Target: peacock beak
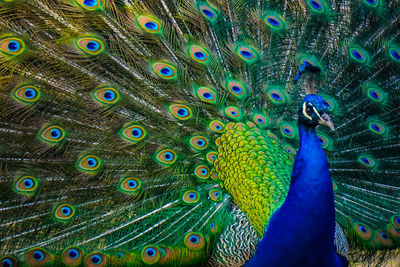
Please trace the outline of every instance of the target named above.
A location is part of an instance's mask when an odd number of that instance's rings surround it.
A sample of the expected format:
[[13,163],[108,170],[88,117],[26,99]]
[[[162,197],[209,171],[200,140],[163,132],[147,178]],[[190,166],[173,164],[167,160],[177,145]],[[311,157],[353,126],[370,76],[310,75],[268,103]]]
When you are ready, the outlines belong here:
[[334,130],[334,125],[328,114],[324,113],[323,113],[320,120],[319,119],[319,124],[328,126],[330,128],[333,130]]

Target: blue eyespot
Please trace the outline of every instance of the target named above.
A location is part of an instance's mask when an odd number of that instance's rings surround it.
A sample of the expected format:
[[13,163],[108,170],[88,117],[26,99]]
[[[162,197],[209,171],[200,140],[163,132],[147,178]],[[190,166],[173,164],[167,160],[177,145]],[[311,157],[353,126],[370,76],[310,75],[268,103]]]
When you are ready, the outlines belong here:
[[132,131],[132,136],[134,137],[138,137],[142,136],[143,132],[141,129],[137,128],[133,128]]
[[199,146],[203,146],[204,145],[204,141],[202,140],[198,140],[197,143]]
[[356,50],[352,50],[352,53],[353,55],[356,59],[361,61],[362,59],[363,61],[363,56]]
[[189,237],[189,238],[192,244],[193,243],[195,244],[199,242],[199,238],[197,236],[193,235]]
[[394,50],[392,50],[391,53],[394,58],[398,60],[400,60],[400,55],[398,51]]
[[40,251],[34,251],[33,254],[34,259],[37,261],[42,261],[44,258],[44,254]]
[[[287,128],[283,128],[283,131],[287,134],[291,134],[291,131]],[[322,140],[323,139],[319,138],[320,142],[322,142]]]
[[172,153],[168,152],[167,151],[164,155],[164,158],[168,161],[172,160],[173,158],[173,157]]
[[58,129],[53,129],[50,131],[50,135],[54,138],[55,138],[55,139],[60,137],[61,133],[62,132]]
[[210,18],[213,18],[214,16],[214,14],[210,11],[206,9],[203,9],[202,11],[204,15],[205,15]]
[[99,3],[95,0],[84,0],[83,3],[85,6],[89,7],[93,7],[97,5]]
[[268,23],[274,26],[279,26],[280,24],[278,21],[270,17],[268,18],[267,19]]
[[147,248],[145,252],[146,252],[146,253],[149,257],[153,257],[156,253],[155,249],[151,248]]
[[15,41],[9,41],[8,45],[8,49],[10,52],[14,52],[19,50],[20,48],[21,47],[19,42]]
[[272,92],[270,96],[275,100],[278,101],[282,100],[282,98],[279,94],[273,93]]
[[29,89],[29,88],[25,90],[24,95],[27,99],[31,99],[35,97],[36,97],[36,91],[32,89]]
[[240,53],[244,58],[252,58],[253,57],[252,53],[249,52],[245,50],[241,50]]
[[5,259],[3,260],[2,261],[2,266],[5,267],[12,267],[12,261],[9,259]]
[[156,30],[158,29],[158,25],[156,23],[152,22],[148,22],[144,25],[147,29],[152,30]]
[[165,67],[160,70],[161,74],[166,75],[164,76],[168,76],[172,75],[173,72],[171,68],[167,67]]
[[218,125],[216,127],[217,130],[221,130],[222,128],[222,126]]
[[369,90],[369,93],[372,98],[376,99],[380,99],[380,96],[373,90]]
[[110,101],[114,99],[116,95],[115,94],[114,92],[110,90],[106,90],[104,94],[104,99],[108,101]]
[[382,129],[377,125],[373,123],[374,124],[371,124],[372,129],[377,132],[381,132]]
[[62,211],[63,215],[67,216],[71,214],[72,211],[71,208],[67,207],[63,207],[61,211]]
[[321,5],[317,2],[312,0],[311,2],[310,2],[313,7],[318,10],[322,9],[321,8]]
[[232,86],[232,88],[231,88],[234,92],[238,93],[242,92],[242,89],[240,87],[236,86]]
[[92,257],[91,255],[91,262],[95,264],[100,264],[102,261],[101,257],[97,255],[93,255]]
[[177,113],[179,114],[177,115],[184,117],[182,116],[187,116],[188,115],[188,111],[186,109],[182,108],[180,108]]
[[231,115],[236,116],[237,114],[237,112],[233,111],[232,110]]
[[94,41],[89,41],[86,46],[86,49],[90,51],[95,51],[99,49],[100,48],[100,44],[98,42]]
[[367,228],[366,227],[361,225],[360,227],[359,225],[359,230],[364,233],[368,232],[367,231]]
[[203,96],[205,99],[212,99],[213,95],[212,97],[212,94],[208,93],[204,93]]
[[387,240],[388,238],[388,237],[385,233],[381,232],[381,234],[380,234],[382,238],[382,239]]
[[201,172],[204,176],[205,175],[207,174],[207,170],[206,169],[202,169]]
[[125,254],[122,252],[117,252],[117,257],[121,259],[124,258],[125,258]]
[[32,188],[32,187],[34,184],[33,180],[29,178],[25,178],[23,182],[25,187],[28,189]]
[[79,257],[79,253],[78,250],[74,249],[70,249],[68,252],[69,257],[73,259],[77,259]]
[[190,199],[196,199],[196,194],[194,193],[189,193],[188,195]]
[[212,157],[214,160],[218,158],[216,157],[218,156],[214,155]]
[[131,180],[128,182],[128,186],[131,188],[136,188],[138,184],[135,180]]
[[92,167],[96,166],[97,162],[98,161],[94,158],[88,158],[87,161],[88,166],[91,167]]
[[195,52],[194,55],[196,58],[201,60],[206,58],[206,55],[202,52]]

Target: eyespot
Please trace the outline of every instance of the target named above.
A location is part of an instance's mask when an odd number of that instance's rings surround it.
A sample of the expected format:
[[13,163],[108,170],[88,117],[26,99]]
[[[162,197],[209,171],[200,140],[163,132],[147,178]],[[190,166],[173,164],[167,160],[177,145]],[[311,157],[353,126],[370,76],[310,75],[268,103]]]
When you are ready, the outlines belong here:
[[10,256],[4,256],[0,258],[0,262],[2,267],[11,267],[18,266],[18,262],[17,261],[14,257]]
[[163,79],[171,80],[172,79],[176,79],[177,77],[176,68],[171,64],[170,64],[163,62],[154,62],[152,65],[153,72],[159,77]]
[[379,0],[363,0],[363,3],[367,5],[367,6],[374,7],[374,8],[378,6],[379,4]]
[[192,116],[192,112],[190,108],[185,105],[181,104],[173,104],[169,106],[169,110],[172,115],[176,118],[180,120],[187,120],[191,118]]
[[118,185],[119,190],[123,193],[130,194],[135,194],[133,195],[140,193],[142,188],[142,181],[136,178],[130,177],[125,178],[121,179]]
[[367,88],[367,95],[369,99],[371,99],[376,102],[382,102],[384,100],[384,96],[382,91],[377,88]]
[[98,266],[100,267],[107,266],[109,260],[108,256],[100,252],[92,252],[85,257],[84,262],[85,266],[91,267]]
[[53,125],[49,125],[51,126],[45,126],[41,131],[39,135],[39,139],[44,142],[52,144],[55,144],[61,142],[64,138],[66,134],[64,130],[61,127]]
[[212,233],[217,233],[219,232],[219,228],[217,223],[213,222],[212,222],[209,224],[210,230]]
[[101,40],[93,37],[84,37],[77,39],[76,44],[79,49],[86,54],[91,55],[97,55],[103,52],[104,50],[104,45]]
[[280,126],[280,130],[283,136],[286,137],[291,138],[291,139],[295,137],[295,133],[294,129],[291,125],[287,124],[283,124]]
[[150,245],[143,248],[141,253],[141,257],[144,263],[145,262],[147,264],[154,264],[158,262],[160,258],[161,257],[159,248],[155,246]]
[[186,203],[190,204],[197,203],[200,199],[200,197],[197,191],[193,190],[189,190],[184,193],[182,197],[183,202]]
[[38,188],[39,183],[38,183],[37,179],[31,176],[23,176],[17,179],[16,179],[13,185],[13,191],[17,193],[22,194],[31,195],[35,193]]
[[144,139],[147,135],[147,133],[144,128],[139,125],[133,124],[127,124],[120,132],[121,137],[125,140],[131,142],[136,143]]
[[12,37],[5,37],[7,38],[2,38],[0,41],[0,51],[7,55],[12,56],[16,56],[24,52],[26,48],[25,44],[20,38]]
[[225,111],[225,115],[230,118],[234,120],[239,120],[241,116],[241,114],[240,110],[236,107],[232,106],[227,106],[229,107],[226,107],[224,111]]
[[241,83],[237,81],[231,80],[230,79],[227,83],[227,86],[226,86],[229,92],[231,93],[236,97],[240,99],[246,97],[247,95],[247,88]]
[[222,201],[223,197],[223,195],[221,191],[216,189],[214,189],[209,191],[209,198],[213,201],[218,202]]
[[198,9],[203,16],[204,17],[211,22],[215,22],[216,21],[218,17],[218,13],[217,12],[214,8],[207,4],[203,2],[198,4]]
[[252,48],[248,46],[243,45],[239,45],[236,49],[235,51],[238,56],[247,63],[252,63],[257,60],[257,52]]
[[268,89],[267,89],[266,93],[267,93],[268,98],[272,103],[277,104],[282,104],[286,103],[287,98],[284,92],[280,88],[272,87]]
[[295,155],[295,153],[296,153],[294,148],[293,147],[289,145],[285,145],[283,148],[284,151],[290,155]]
[[44,249],[36,247],[37,248],[33,248],[27,251],[25,255],[26,263],[30,266],[38,266],[40,263],[40,267],[41,266],[51,261],[51,257]]
[[391,224],[397,229],[400,230],[400,216],[398,215],[394,215],[396,216],[392,216],[391,220]]
[[390,58],[394,60],[395,62],[400,63],[400,48],[397,47],[397,46],[391,45],[393,46],[389,47],[389,54]]
[[332,187],[333,191],[336,191],[338,189],[337,185],[333,180],[332,183]]
[[376,160],[371,157],[367,155],[361,155],[358,157],[358,161],[363,165],[367,167],[374,167],[376,164]]
[[137,18],[137,21],[140,27],[145,31],[149,33],[158,34],[159,34],[162,32],[162,28],[160,23],[159,20],[153,17],[142,15]]
[[381,135],[381,134],[385,133],[386,129],[386,128],[383,124],[376,122],[370,122],[369,124],[369,128],[373,133]]
[[195,176],[201,180],[205,180],[209,178],[210,176],[210,171],[208,167],[204,165],[200,165],[196,167],[194,171]]
[[213,131],[219,133],[220,133],[224,132],[225,128],[225,126],[222,122],[215,120],[214,120],[209,123],[209,128]]
[[74,217],[75,213],[75,208],[73,205],[67,204],[61,204],[54,210],[53,215],[54,219],[61,222],[65,222],[69,220]]
[[359,47],[351,47],[349,48],[350,58],[359,63],[363,63],[367,62],[367,61],[369,57],[367,52],[363,49]]
[[274,12],[268,12],[264,17],[264,21],[269,28],[273,30],[281,30],[283,29],[285,24],[283,18],[282,20],[281,16]]
[[380,244],[386,247],[388,247],[392,246],[393,242],[392,241],[386,233],[382,231],[377,231],[375,238]]
[[277,140],[278,139],[276,135],[271,132],[268,132],[267,135],[270,139],[275,140]]
[[91,97],[96,101],[101,104],[106,105],[112,105],[118,102],[120,98],[120,96],[117,90],[113,88],[109,87],[104,87],[100,88],[91,93]]
[[177,160],[177,156],[175,152],[173,150],[169,149],[164,149],[158,152],[157,152],[155,157],[158,163],[168,165],[172,165]]
[[370,239],[372,234],[370,228],[363,224],[359,223],[355,225],[355,229],[358,236],[365,240],[369,240]]
[[329,148],[330,144],[331,143],[329,138],[327,136],[320,134],[317,135],[318,137],[322,148],[326,149]]
[[39,100],[41,96],[41,94],[40,90],[33,86],[27,85],[19,87],[18,87],[12,90],[11,94],[12,98],[19,102],[23,104],[31,104]]
[[261,127],[265,127],[267,124],[267,120],[265,116],[261,114],[257,113],[253,115],[253,120],[255,124]]
[[212,152],[208,152],[206,155],[206,158],[209,163],[212,164],[214,163],[217,158],[217,154],[218,155],[215,151],[210,151]]
[[65,265],[72,266],[77,266],[82,263],[83,257],[83,253],[82,249],[78,248],[79,247],[71,246],[73,247],[69,247],[64,250],[61,256],[62,261]]
[[83,8],[89,11],[93,11],[97,9],[101,8],[101,4],[102,4],[101,0],[76,0],[79,5]]
[[324,1],[322,0],[307,0],[306,2],[309,7],[310,7],[311,11],[318,13],[324,13],[325,11],[325,5],[326,5]]
[[188,53],[192,59],[199,63],[204,64],[206,64],[210,62],[210,56],[209,52],[205,49],[199,46],[196,46],[192,45],[194,46],[189,46],[188,51]]
[[92,155],[82,156],[77,162],[77,164],[76,166],[78,170],[90,172],[94,172],[98,170],[101,166],[103,162],[102,161],[99,157]]
[[215,104],[217,100],[217,94],[215,90],[207,87],[200,87],[196,89],[195,88],[196,94],[200,99],[201,100],[205,102]]
[[205,244],[203,234],[193,232],[186,235],[184,241],[185,246],[191,250],[199,250],[203,248]]
[[208,146],[208,140],[205,138],[201,136],[195,136],[190,139],[190,145],[194,148],[198,150],[203,150],[207,148]]

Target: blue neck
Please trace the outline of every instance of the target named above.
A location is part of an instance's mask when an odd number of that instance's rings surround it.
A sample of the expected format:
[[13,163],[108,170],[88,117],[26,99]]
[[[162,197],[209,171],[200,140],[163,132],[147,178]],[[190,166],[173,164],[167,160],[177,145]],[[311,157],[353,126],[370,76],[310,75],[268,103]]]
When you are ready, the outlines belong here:
[[334,246],[335,216],[333,191],[330,176],[328,162],[319,140],[314,127],[307,127],[299,123],[300,141],[300,147],[297,153],[292,173],[290,188],[285,202],[273,215],[268,224],[266,232],[258,247],[257,252],[247,266],[340,266],[337,262]]

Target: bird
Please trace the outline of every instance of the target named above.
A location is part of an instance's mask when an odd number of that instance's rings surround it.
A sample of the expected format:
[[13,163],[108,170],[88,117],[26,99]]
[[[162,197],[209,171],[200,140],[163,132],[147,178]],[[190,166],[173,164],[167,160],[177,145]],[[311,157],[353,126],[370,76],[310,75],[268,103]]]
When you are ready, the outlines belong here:
[[[157,0],[139,1],[125,0],[2,0],[0,6],[0,263],[4,266],[239,266],[249,263],[269,233],[269,227],[297,234],[301,240],[275,240],[281,251],[289,244],[292,251],[324,249],[316,244],[307,243],[307,237],[320,234],[318,230],[289,224],[299,220],[303,222],[317,214],[328,214],[329,244],[335,228],[335,246],[327,245],[323,253],[332,252],[346,257],[349,262],[380,266],[398,253],[400,242],[399,167],[400,153],[400,77],[399,2],[392,0],[364,0],[350,1],[306,0],[284,1],[216,0],[203,1]],[[335,124],[335,130],[318,126],[315,133],[326,157],[323,172],[331,178],[334,206],[324,206],[302,213],[299,218],[279,217],[285,205],[292,210],[298,203],[285,200],[295,177],[300,189],[306,186],[299,177],[307,173],[314,159],[311,153],[297,154],[310,162],[295,161],[303,128],[296,123],[305,119],[298,106],[313,104],[318,114],[320,102]]]
[[[334,130],[334,125],[327,113],[330,107],[324,99],[314,93],[315,89],[312,83],[311,76],[307,81],[307,93],[300,106],[298,114],[298,122],[300,146],[297,152],[291,176],[291,181],[288,193],[284,203],[271,217],[263,238],[260,242],[255,255],[247,266],[345,266],[335,252],[334,245],[335,215],[333,188],[329,172],[328,163],[316,132],[316,126],[325,125]],[[297,81],[305,71],[320,72],[320,69],[306,62],[300,66],[299,71],[294,80]],[[298,244],[301,239],[302,243]]]

